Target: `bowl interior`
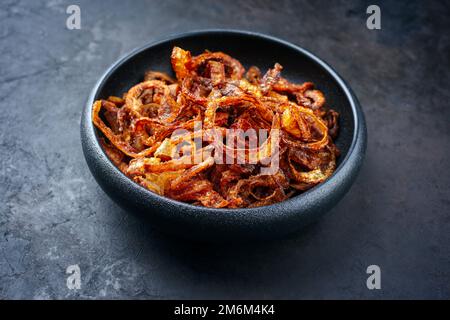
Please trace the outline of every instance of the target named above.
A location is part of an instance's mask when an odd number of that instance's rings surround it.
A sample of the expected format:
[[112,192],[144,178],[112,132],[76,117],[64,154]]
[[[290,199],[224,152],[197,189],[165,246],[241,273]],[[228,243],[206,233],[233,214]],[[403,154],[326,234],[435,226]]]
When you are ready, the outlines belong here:
[[95,99],[106,98],[111,95],[120,96],[134,85],[142,81],[145,71],[149,70],[162,71],[173,75],[170,60],[171,51],[175,45],[191,51],[193,55],[201,54],[205,49],[212,51],[222,51],[237,59],[247,68],[255,64],[263,73],[277,62],[284,67],[282,75],[290,81],[301,83],[307,81],[313,82],[317,88],[323,92],[326,98],[328,106],[339,112],[340,116],[339,122],[340,130],[336,143],[341,152],[338,162],[338,166],[345,157],[351,145],[354,131],[354,118],[350,102],[338,82],[316,61],[308,55],[300,52],[288,44],[272,40],[268,38],[242,33],[212,32],[208,33],[191,34],[184,37],[168,40],[146,48],[124,60],[122,64],[117,65],[104,80],[98,90]]

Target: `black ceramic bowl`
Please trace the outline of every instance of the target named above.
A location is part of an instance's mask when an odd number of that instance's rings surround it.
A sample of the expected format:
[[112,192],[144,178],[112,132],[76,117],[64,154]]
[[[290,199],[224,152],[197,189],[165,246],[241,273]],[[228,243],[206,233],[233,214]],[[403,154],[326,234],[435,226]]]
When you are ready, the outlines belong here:
[[[128,212],[138,213],[147,218],[151,224],[164,231],[181,237],[208,240],[263,239],[279,237],[298,230],[319,217],[334,206],[350,188],[358,172],[363,160],[366,143],[366,128],[363,113],[357,100],[349,87],[333,69],[314,55],[295,45],[276,38],[251,32],[216,30],[208,30],[178,35],[146,46],[133,52],[112,65],[100,79],[92,91],[83,112],[81,124],[81,135],[84,154],[90,170],[101,187],[112,199]],[[171,73],[170,56],[173,46],[179,46],[197,55],[207,49],[214,51],[223,51],[240,60],[244,67],[255,65],[265,71],[277,61],[284,67],[283,76],[294,82],[312,81],[323,92],[331,106],[340,113],[340,132],[336,143],[341,151],[337,169],[331,177],[323,183],[302,194],[276,204],[264,207],[245,209],[214,209],[195,206],[165,198],[149,191],[134,182],[123,174],[112,164],[99,145],[97,132],[91,121],[91,108],[94,100],[114,95],[120,95],[135,84],[143,80],[144,71],[151,69]]]

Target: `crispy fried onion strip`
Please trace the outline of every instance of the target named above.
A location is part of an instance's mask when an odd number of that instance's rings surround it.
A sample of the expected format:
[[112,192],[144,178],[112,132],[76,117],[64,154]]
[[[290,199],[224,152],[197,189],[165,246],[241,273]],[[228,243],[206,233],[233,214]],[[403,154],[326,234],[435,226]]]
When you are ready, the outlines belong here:
[[241,179],[229,190],[228,195],[229,207],[254,207],[272,204],[278,202],[285,200],[287,197],[285,190],[288,185],[288,180],[282,171],[278,171],[276,174],[270,175],[260,175],[252,176],[246,179]]
[[171,94],[169,86],[161,80],[147,80],[131,88],[126,95],[124,110],[130,110],[133,115],[138,116],[143,116],[147,106],[156,107],[156,114],[159,120],[170,123],[175,119],[178,114],[180,107]]
[[200,75],[205,72],[204,69],[213,61],[219,62],[223,66],[225,75],[228,79],[240,80],[245,72],[244,68],[239,61],[226,54],[222,52],[206,52],[195,57],[188,61],[185,65],[190,71]]
[[[314,168],[310,168],[309,171],[298,170],[299,165],[294,162],[299,158],[296,158],[291,151],[291,156],[288,157],[289,164],[291,172],[293,175],[293,180],[296,182],[291,184],[291,186],[297,189],[301,190],[305,190],[322,182],[331,175],[334,171],[336,167],[336,160],[335,153],[327,148],[326,152],[321,150],[319,158],[315,161],[318,161],[318,165]],[[304,162],[303,163],[304,166],[307,167]]]
[[[290,101],[285,107],[282,116],[282,126],[286,131],[295,137],[303,141],[309,141],[303,144],[304,147],[318,150],[324,147],[328,142],[328,128],[325,122],[314,114],[312,110],[306,108],[295,104]],[[311,128],[315,129],[317,131],[320,138],[314,141],[313,132]]]
[[146,149],[141,151],[137,150],[126,141],[123,138],[120,134],[115,134],[111,128],[106,125],[100,117],[99,113],[103,105],[107,104],[107,101],[103,100],[99,100],[94,103],[92,113],[92,120],[95,125],[104,135],[115,147],[126,155],[133,158],[138,157],[143,157],[151,155],[157,148],[159,146],[156,144]]
[[264,206],[277,203],[311,188],[324,181],[334,172],[339,152],[334,143],[339,131],[339,113],[328,108],[324,94],[310,82],[294,83],[281,76],[282,66],[277,63],[263,75],[257,67],[251,67],[246,71],[239,61],[222,52],[205,52],[193,57],[189,51],[174,46],[170,59],[175,76],[152,70],[143,74],[143,81],[130,88],[122,97],[111,96],[104,100],[98,100],[93,104],[92,120],[99,133],[99,141],[108,158],[126,175],[145,188],[162,196],[196,205],[217,208],[235,208]]

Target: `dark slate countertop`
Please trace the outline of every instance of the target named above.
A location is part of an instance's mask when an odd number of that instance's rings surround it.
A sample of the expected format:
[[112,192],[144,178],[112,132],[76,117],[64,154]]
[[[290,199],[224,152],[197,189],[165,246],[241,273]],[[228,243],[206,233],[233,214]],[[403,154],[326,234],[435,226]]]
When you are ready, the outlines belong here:
[[[0,5],[0,143],[0,298],[320,298],[450,298],[450,75],[450,10],[448,4],[435,1],[378,1],[381,11],[381,30],[368,30],[366,9],[370,2],[360,1],[215,1],[76,1],[81,9],[81,30],[68,30],[66,8],[73,2],[60,0],[40,1],[3,0]],[[226,28],[245,29],[270,34],[303,46],[328,62],[347,80],[358,96],[365,112],[369,136],[366,160],[358,179],[344,199],[320,221],[288,239],[271,243],[216,246],[187,243],[167,238],[120,209],[103,193],[90,174],[81,151],[79,125],[82,107],[91,88],[105,69],[117,59],[134,48],[171,34],[202,28]],[[366,268],[374,264],[381,267],[381,290],[368,290]],[[81,271],[81,290],[68,290],[66,267],[78,264]]]

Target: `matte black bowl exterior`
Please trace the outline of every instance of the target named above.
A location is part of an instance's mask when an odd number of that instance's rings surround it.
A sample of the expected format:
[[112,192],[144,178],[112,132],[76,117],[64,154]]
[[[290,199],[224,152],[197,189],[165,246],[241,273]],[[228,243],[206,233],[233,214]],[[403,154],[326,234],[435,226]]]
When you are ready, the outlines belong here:
[[[334,206],[349,189],[356,177],[363,160],[366,144],[366,128],[363,113],[357,100],[350,89],[331,67],[312,54],[297,46],[272,37],[251,32],[219,30],[208,30],[184,34],[151,44],[137,50],[115,63],[100,79],[92,91],[84,110],[81,123],[81,134],[83,150],[88,165],[94,177],[105,192],[126,211],[137,213],[145,217],[160,230],[182,237],[210,241],[223,241],[241,239],[265,239],[279,237],[296,231],[319,217]],[[258,66],[263,72],[277,61],[284,66],[283,75],[291,81],[312,81],[323,92],[331,106],[341,114],[339,136],[336,142],[342,153],[335,173],[323,183],[302,194],[277,204],[258,208],[240,209],[216,209],[194,206],[157,195],[138,185],[119,171],[110,161],[103,151],[97,140],[97,132],[91,121],[91,109],[94,100],[114,95],[120,95],[142,79],[145,71],[149,69],[171,72],[170,59],[171,50],[175,45],[199,54],[206,49],[223,51],[240,60],[246,68],[252,65]]]

